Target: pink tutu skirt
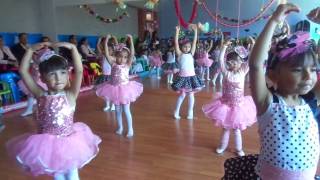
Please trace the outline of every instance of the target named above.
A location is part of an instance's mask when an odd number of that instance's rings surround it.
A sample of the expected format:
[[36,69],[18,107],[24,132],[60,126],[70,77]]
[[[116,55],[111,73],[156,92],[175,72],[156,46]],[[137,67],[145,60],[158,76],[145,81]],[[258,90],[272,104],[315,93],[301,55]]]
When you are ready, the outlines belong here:
[[212,102],[203,106],[202,109],[206,116],[214,122],[216,126],[225,128],[226,129],[238,129],[243,130],[255,123],[257,121],[256,116],[256,108],[253,100],[251,96],[243,96],[241,99],[241,103],[238,105],[229,105],[220,97]]
[[160,58],[150,58],[150,66],[153,67],[161,67],[163,63],[162,62]]
[[86,124],[78,122],[73,124],[73,133],[67,136],[59,136],[45,133],[43,134],[33,134],[29,133],[21,135],[10,140],[6,144],[9,154],[14,158],[22,165],[24,169],[31,173],[35,176],[43,174],[52,175],[56,173],[65,173],[69,170],[82,167],[91,161],[97,154],[99,150],[98,145],[101,141],[99,137],[93,134],[89,127]]
[[[32,96],[31,92],[30,91],[25,84],[23,80],[19,80],[18,83],[17,83],[20,89],[24,94],[28,96]],[[37,85],[42,88],[42,89],[47,90],[47,85],[44,83],[40,80],[40,79],[36,81]]]
[[96,95],[104,99],[106,99],[110,101],[116,105],[127,104],[136,101],[137,98],[142,94],[143,90],[143,86],[141,83],[134,81],[130,81],[126,84],[122,84],[114,85],[108,82],[102,84],[98,87],[96,91]]
[[196,61],[199,66],[210,67],[212,64],[213,62],[214,61],[208,58],[200,58],[196,60]]

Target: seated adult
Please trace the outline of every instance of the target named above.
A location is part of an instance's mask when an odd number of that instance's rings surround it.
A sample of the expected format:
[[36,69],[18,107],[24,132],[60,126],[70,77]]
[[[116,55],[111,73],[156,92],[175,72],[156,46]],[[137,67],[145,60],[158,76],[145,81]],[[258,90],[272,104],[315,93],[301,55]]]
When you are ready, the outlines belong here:
[[[62,47],[60,48],[59,49],[59,54],[68,60],[68,64],[71,65],[72,65],[72,55],[70,50],[66,48]],[[75,35],[70,35],[68,41],[69,42],[75,45],[76,47],[77,45],[77,40]]]
[[21,33],[18,35],[19,41],[19,42],[12,47],[11,46],[11,50],[13,54],[13,55],[17,58],[19,65],[28,47],[27,36],[27,34],[25,33]]
[[6,46],[5,47],[4,41],[2,36],[0,34],[0,72],[13,71],[17,72],[18,70],[18,62],[16,58],[12,53],[10,49]]
[[85,59],[89,61],[97,61],[97,56],[94,51],[93,51],[89,45],[87,38],[82,38],[79,43],[79,44],[78,48],[81,55],[82,55],[83,59]]

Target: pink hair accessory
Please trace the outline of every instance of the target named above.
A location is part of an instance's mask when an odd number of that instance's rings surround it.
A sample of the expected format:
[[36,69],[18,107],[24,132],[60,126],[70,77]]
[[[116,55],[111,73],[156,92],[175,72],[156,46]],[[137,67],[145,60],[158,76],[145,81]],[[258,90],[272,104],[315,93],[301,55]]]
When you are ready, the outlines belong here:
[[281,41],[276,45],[275,52],[280,61],[287,59],[289,57],[290,57],[303,53],[312,47],[312,43],[309,39],[310,37],[309,33],[300,31],[297,32],[291,35],[287,38]]
[[53,56],[60,56],[53,51],[48,48],[44,48],[36,52],[35,59],[34,59],[37,64],[41,64],[40,63],[45,61],[49,59]]
[[190,40],[186,38],[179,40],[179,44],[183,45],[186,44],[190,42]]
[[248,52],[247,49],[242,46],[237,46],[233,48],[233,51],[239,55],[239,57],[241,57],[243,59],[247,57],[248,56]]
[[130,52],[130,51],[126,46],[124,43],[120,43],[116,45],[115,46],[115,51],[119,51],[126,50]]

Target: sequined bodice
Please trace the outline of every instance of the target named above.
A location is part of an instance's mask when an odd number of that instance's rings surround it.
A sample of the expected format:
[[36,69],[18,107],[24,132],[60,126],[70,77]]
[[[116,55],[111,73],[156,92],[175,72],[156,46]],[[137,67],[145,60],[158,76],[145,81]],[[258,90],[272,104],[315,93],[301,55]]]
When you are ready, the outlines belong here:
[[46,95],[39,98],[38,97],[37,111],[36,116],[39,127],[39,133],[45,133],[63,136],[66,136],[72,133],[72,126],[73,122],[74,108],[70,107],[67,98],[65,94],[59,94],[55,95]]
[[111,74],[112,80],[112,84],[114,85],[123,84],[127,84],[129,81],[129,67],[126,65],[120,65],[114,64],[112,67]]
[[222,97],[225,102],[226,103],[230,105],[240,105],[244,96],[244,87],[245,75],[247,74],[241,71],[237,73],[229,72],[229,71],[224,73],[223,87],[222,91],[223,95]]

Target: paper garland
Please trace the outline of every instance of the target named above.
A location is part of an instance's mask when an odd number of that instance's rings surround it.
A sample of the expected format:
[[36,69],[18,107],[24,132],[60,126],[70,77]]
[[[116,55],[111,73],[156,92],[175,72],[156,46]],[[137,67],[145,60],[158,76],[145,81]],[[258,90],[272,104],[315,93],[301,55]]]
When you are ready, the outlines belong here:
[[121,20],[125,17],[129,17],[129,14],[127,12],[123,12],[122,14],[115,18],[106,18],[102,16],[101,16],[92,9],[89,5],[85,4],[86,5],[80,5],[79,7],[82,9],[86,10],[90,15],[95,16],[95,18],[101,21],[101,22],[108,23],[115,23],[120,21]]
[[177,15],[180,25],[185,28],[188,28],[188,26],[191,22],[192,23],[196,16],[197,15],[198,1],[194,1],[192,11],[192,13],[189,20],[188,19],[188,23],[184,20],[181,14],[180,1],[181,0],[175,0],[174,3],[176,15]]

